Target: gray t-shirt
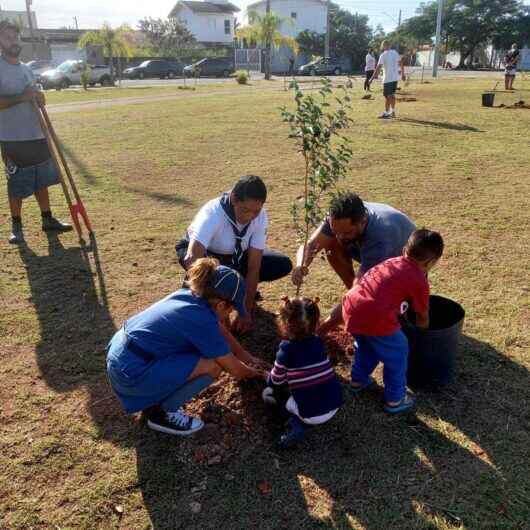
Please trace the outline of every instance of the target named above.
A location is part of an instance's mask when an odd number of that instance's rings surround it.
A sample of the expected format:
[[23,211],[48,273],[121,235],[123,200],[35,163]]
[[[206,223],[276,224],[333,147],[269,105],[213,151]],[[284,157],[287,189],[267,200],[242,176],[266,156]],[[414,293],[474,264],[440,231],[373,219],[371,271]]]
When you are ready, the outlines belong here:
[[[402,212],[385,204],[364,202],[364,204],[368,212],[368,222],[365,230],[360,239],[349,241],[346,246],[352,258],[360,263],[360,273],[363,274],[376,265],[387,259],[400,256],[403,248],[411,234],[416,228],[413,222]],[[335,237],[328,218],[323,222],[322,233],[330,237]]]
[[[25,102],[0,111],[0,142],[6,142],[10,141],[14,142],[40,139],[44,138],[36,112],[30,102]],[[0,57],[0,97],[7,97],[21,95],[27,87],[33,85],[35,81],[32,71],[28,66],[22,63],[14,64],[10,64],[2,57]]]

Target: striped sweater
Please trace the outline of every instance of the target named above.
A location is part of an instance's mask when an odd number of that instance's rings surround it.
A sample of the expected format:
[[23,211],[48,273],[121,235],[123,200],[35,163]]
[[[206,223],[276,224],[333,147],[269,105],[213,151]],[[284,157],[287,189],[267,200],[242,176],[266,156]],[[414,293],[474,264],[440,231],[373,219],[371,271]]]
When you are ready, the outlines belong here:
[[342,395],[340,385],[337,379],[334,369],[326,355],[324,343],[319,337],[313,335],[300,340],[281,341],[275,362],[269,378],[269,384],[274,385],[288,384],[289,389],[298,406],[301,417],[310,418],[323,415],[340,407],[342,403]]

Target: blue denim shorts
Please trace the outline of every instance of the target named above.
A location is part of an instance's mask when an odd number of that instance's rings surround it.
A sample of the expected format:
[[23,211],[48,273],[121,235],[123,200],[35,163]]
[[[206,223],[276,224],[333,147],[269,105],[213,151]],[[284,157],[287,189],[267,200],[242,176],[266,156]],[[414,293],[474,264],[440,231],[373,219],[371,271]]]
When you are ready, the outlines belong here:
[[59,171],[52,158],[40,164],[23,168],[16,168],[10,167],[6,168],[6,173],[8,192],[9,196],[24,199],[32,195],[36,192],[40,190],[60,183],[59,175]]

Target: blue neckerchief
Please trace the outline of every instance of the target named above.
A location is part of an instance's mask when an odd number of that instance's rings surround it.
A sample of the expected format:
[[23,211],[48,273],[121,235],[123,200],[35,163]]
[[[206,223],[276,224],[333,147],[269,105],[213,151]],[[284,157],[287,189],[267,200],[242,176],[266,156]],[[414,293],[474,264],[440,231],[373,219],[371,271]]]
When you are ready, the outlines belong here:
[[240,230],[239,230],[233,206],[230,200],[231,192],[225,192],[220,199],[220,204],[232,228],[235,238],[235,248],[232,257],[232,263],[235,269],[239,271],[241,264],[241,260],[243,256],[242,242],[249,228],[251,223],[249,223]]

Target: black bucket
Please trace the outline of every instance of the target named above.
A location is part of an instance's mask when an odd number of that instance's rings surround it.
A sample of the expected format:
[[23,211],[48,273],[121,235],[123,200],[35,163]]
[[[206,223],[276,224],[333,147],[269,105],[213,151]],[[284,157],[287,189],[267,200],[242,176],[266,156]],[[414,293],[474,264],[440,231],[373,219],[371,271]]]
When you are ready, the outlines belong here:
[[403,325],[403,330],[409,341],[408,385],[413,389],[428,388],[435,390],[453,380],[455,363],[465,315],[464,309],[457,303],[449,299],[440,296],[432,295],[430,299],[430,327],[426,330],[420,329],[405,321]]
[[483,93],[482,96],[482,106],[487,107],[493,107],[494,103],[495,95],[494,93]]

